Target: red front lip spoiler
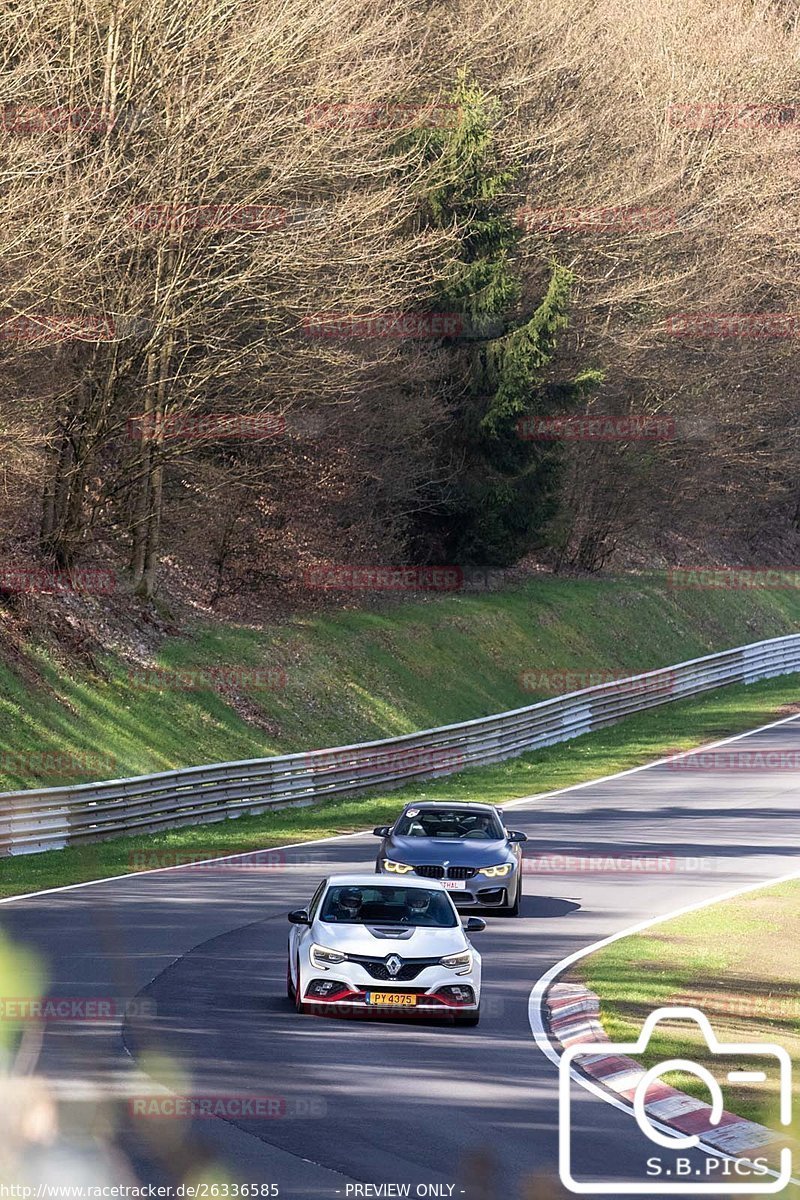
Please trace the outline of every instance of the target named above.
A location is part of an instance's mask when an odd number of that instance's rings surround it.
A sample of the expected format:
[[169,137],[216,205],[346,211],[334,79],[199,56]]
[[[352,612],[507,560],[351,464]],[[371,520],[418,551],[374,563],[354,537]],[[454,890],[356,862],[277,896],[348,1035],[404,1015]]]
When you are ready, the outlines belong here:
[[343,987],[342,991],[336,993],[334,997],[318,997],[306,995],[302,1002],[329,1006],[340,1005],[347,1005],[370,1011],[396,1011],[410,1012],[414,1010],[438,1010],[442,1008],[461,1009],[473,1009],[477,1007],[475,1003],[458,1001],[441,996],[437,993],[418,995],[418,1001],[414,1006],[396,1005],[369,1005],[366,1001],[366,993],[362,991],[351,991]]

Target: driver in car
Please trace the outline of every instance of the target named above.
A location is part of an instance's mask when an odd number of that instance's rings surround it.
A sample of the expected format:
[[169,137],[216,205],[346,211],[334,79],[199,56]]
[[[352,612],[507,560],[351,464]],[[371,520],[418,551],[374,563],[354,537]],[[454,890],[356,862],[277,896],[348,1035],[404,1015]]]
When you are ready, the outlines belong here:
[[334,919],[353,922],[358,920],[363,904],[362,892],[354,887],[340,890],[333,915]]
[[408,893],[406,903],[409,919],[421,917],[428,914],[430,907],[430,901],[431,897],[429,892],[412,890]]

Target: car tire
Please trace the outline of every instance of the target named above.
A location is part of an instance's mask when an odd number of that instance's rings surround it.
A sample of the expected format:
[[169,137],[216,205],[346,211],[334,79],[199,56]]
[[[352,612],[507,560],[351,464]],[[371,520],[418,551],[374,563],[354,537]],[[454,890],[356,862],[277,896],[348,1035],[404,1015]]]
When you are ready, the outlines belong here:
[[514,903],[508,906],[505,910],[506,915],[514,917],[518,917],[520,914],[520,904],[522,896],[522,877],[520,876],[518,880],[518,885]]
[[295,1002],[295,991],[291,975],[291,971],[289,963],[287,961],[287,977],[286,981],[287,997],[290,1001]]
[[[292,986],[292,999],[294,1003],[295,1009],[298,1014],[308,1014],[311,1010],[311,1006],[302,1002],[300,986],[296,987]],[[298,986],[300,981],[300,977],[299,962],[298,963],[297,973],[298,977]]]
[[466,1027],[474,1027],[478,1025],[480,1020],[480,1010],[477,1011],[479,1012],[461,1015],[455,1015],[454,1020],[455,1024]]

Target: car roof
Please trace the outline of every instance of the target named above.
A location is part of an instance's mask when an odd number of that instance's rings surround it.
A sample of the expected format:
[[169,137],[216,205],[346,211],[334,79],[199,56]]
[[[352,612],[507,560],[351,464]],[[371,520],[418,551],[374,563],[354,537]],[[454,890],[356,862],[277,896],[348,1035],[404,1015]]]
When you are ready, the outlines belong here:
[[406,805],[403,811],[410,809],[426,810],[447,809],[459,808],[479,812],[490,812],[500,815],[497,806],[482,802],[467,802],[456,800],[448,801],[431,801],[411,802]]
[[331,875],[326,881],[329,886],[395,886],[400,883],[405,887],[413,887],[446,891],[440,882],[432,879],[418,878],[411,879],[404,877],[402,879],[392,880],[383,875],[379,876],[373,871],[372,873]]

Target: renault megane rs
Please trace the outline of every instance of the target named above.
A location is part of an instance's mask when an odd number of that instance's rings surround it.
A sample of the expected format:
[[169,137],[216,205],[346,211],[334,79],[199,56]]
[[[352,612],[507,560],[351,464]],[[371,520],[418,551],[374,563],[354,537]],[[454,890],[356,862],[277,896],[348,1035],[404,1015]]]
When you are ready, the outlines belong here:
[[307,909],[296,910],[287,915],[291,924],[288,949],[287,990],[298,1011],[377,1012],[447,1018],[460,1024],[477,1025],[480,1012],[481,960],[465,934],[483,929],[486,923],[476,916],[461,921],[449,894],[440,882],[421,879],[391,880],[370,875],[334,875],[322,881]]

